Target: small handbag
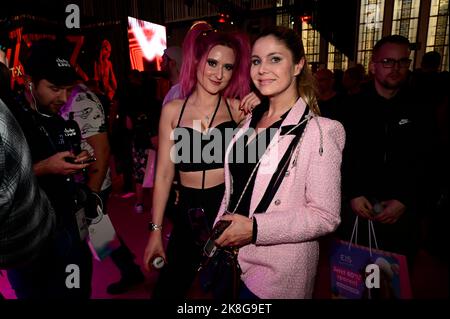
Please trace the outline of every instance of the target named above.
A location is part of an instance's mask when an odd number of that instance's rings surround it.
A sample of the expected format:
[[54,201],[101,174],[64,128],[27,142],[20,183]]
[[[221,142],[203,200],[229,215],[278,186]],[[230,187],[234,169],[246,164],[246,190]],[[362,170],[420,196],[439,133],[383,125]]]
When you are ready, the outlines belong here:
[[222,248],[217,250],[213,257],[209,258],[206,258],[199,271],[199,277],[200,285],[204,293],[209,293],[212,299],[228,300],[229,299],[237,299],[239,292],[241,271],[238,260],[238,249],[228,248]]

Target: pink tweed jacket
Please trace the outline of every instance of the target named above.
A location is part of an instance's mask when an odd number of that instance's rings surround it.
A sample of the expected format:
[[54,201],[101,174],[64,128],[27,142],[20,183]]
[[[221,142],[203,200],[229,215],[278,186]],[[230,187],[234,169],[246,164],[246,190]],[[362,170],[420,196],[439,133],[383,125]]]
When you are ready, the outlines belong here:
[[[319,254],[318,238],[335,230],[340,222],[341,184],[341,173],[340,168],[345,139],[345,130],[339,122],[320,117],[313,117],[306,126],[304,135],[299,144],[299,153],[296,165],[291,161],[288,171],[266,212],[259,214],[253,214],[260,201],[278,164],[295,135],[280,135],[279,129],[273,139],[275,147],[267,150],[257,173],[250,206],[250,216],[256,218],[258,226],[257,242],[240,248],[238,257],[242,272],[241,278],[250,290],[259,297],[264,299],[273,298],[311,298],[314,284]],[[232,182],[228,165],[228,155],[234,142],[249,127],[250,119],[248,119],[229,145],[225,158],[225,177],[226,191],[216,221],[220,219],[228,204],[232,187]],[[299,99],[280,126],[293,125],[298,123],[306,107],[305,101]]]

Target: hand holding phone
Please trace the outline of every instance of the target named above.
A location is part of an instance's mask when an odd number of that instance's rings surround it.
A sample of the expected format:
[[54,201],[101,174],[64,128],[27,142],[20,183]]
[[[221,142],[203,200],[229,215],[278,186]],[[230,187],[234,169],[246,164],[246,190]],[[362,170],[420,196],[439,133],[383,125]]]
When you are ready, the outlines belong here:
[[220,237],[220,236],[224,231],[231,223],[231,221],[229,220],[219,220],[216,224],[213,229],[212,235],[211,237],[215,240]]

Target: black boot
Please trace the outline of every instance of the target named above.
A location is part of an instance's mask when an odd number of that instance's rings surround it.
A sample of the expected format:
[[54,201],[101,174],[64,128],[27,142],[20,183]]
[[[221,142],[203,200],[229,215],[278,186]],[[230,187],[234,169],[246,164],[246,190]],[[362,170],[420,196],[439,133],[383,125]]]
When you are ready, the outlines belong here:
[[145,277],[140,270],[134,274],[127,274],[126,276],[122,276],[120,280],[117,282],[110,284],[107,288],[108,295],[109,294],[114,295],[121,294],[125,293],[131,289],[135,286],[144,282],[145,281]]
[[112,295],[121,294],[125,293],[138,284],[145,282],[145,277],[140,268],[134,261],[134,256],[121,239],[122,245],[117,249],[111,253],[111,257],[116,266],[118,267],[121,273],[121,279],[117,282],[110,284],[107,288],[107,292]]

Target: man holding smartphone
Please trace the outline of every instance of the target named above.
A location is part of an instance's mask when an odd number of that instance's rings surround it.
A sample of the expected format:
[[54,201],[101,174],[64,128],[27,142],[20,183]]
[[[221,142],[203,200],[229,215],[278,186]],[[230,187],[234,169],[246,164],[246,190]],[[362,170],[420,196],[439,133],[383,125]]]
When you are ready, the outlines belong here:
[[72,119],[79,125],[81,136],[81,149],[88,151],[90,158],[85,160],[84,163],[88,162],[92,163],[87,170],[87,178],[85,183],[93,192],[100,193],[111,188],[111,180],[109,170],[109,161],[110,151],[106,127],[105,114],[102,106],[96,95],[89,90],[84,84],[77,84],[74,88],[66,104],[60,109],[60,115],[66,120]]
[[[91,296],[92,257],[85,238],[85,225],[81,206],[82,201],[74,178],[75,174],[87,168],[90,164],[80,164],[88,158],[85,151],[75,155],[71,150],[69,139],[75,139],[76,133],[68,134],[66,121],[57,114],[65,103],[77,79],[76,73],[61,48],[61,43],[48,40],[42,40],[33,44],[29,58],[25,62],[25,91],[14,107],[13,112],[23,131],[30,149],[34,173],[37,177],[38,184],[43,189],[55,211],[56,218],[55,233],[49,236],[47,245],[33,262],[24,266],[8,270],[8,279],[18,299],[87,299]],[[69,265],[76,265],[79,270],[79,289],[70,289],[66,283],[67,274],[66,270]],[[68,162],[72,159],[73,163]]]
[[[106,117],[103,106],[97,96],[85,85],[80,83],[74,88],[70,97],[65,105],[60,112],[61,116],[66,119],[72,118],[79,126],[81,133],[81,149],[88,151],[91,157],[82,162],[85,163],[91,163],[87,170],[85,183],[91,191],[98,193],[103,203],[103,210],[106,215],[107,211],[106,205],[111,191],[112,185],[109,166],[110,149],[107,130]],[[120,294],[125,292],[137,284],[143,282],[145,278],[139,267],[134,261],[134,256],[123,240],[119,238],[122,245],[111,253],[111,257],[114,263],[119,269],[121,273],[121,279],[117,282],[110,284],[107,289],[109,294]],[[95,204],[96,198],[92,198]]]

